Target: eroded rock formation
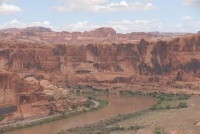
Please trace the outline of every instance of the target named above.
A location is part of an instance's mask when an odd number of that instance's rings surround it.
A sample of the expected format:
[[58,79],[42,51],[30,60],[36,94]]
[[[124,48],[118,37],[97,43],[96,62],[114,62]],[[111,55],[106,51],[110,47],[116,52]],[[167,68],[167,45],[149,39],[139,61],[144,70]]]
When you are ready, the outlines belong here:
[[[12,105],[17,105],[18,101],[18,97],[20,92],[21,92],[21,88],[23,85],[23,81],[17,76],[18,75],[14,73],[10,73],[6,71],[0,71],[0,106],[3,107],[1,106]],[[6,95],[6,99],[5,97]]]
[[[200,76],[200,34],[187,34],[183,35],[179,34],[168,35],[159,33],[141,33],[119,34],[110,28],[101,28],[91,31],[82,33],[78,32],[71,33],[67,32],[54,32],[47,28],[33,27],[34,28],[0,30],[0,69],[5,71],[0,71],[0,84],[1,96],[9,96],[15,104],[25,104],[35,102],[42,100],[47,100],[58,99],[64,95],[68,94],[68,91],[61,88],[67,85],[78,85],[82,84],[87,85],[113,85],[118,83],[127,84],[137,84],[146,83],[167,84],[176,81],[182,81],[187,82],[194,81],[198,81]],[[0,103],[4,105],[10,102],[2,98]]]
[[[192,75],[192,77],[199,77],[200,60],[199,56],[200,46],[200,35],[199,33],[191,35],[178,36],[173,38],[166,37],[162,39],[150,39],[143,34],[143,36],[148,39],[142,39],[139,41],[134,41],[119,43],[121,42],[105,42],[101,43],[93,41],[90,44],[83,41],[83,45],[72,45],[66,43],[60,44],[53,43],[51,44],[46,44],[41,41],[37,42],[17,40],[1,40],[0,45],[0,61],[1,63],[0,68],[8,71],[17,73],[21,78],[25,78],[31,76],[42,79],[46,79],[50,81],[54,84],[75,84],[79,82],[84,83],[115,83],[119,82],[126,83],[134,82],[141,76],[147,76],[146,82],[158,81],[158,78],[150,79],[148,76],[174,75],[174,79],[180,80],[179,76],[176,77],[178,70],[181,70]],[[83,37],[82,39],[90,37],[100,39],[105,38],[113,40],[119,35],[113,29],[105,28],[100,28],[96,30],[77,34],[77,37]],[[16,37],[12,34],[18,31],[23,32],[28,30],[34,31],[34,38],[41,38],[36,34],[41,34],[48,37],[49,35],[49,43],[51,41],[49,34],[54,34],[56,33],[48,29],[36,28],[28,28],[24,30],[15,29],[8,34],[12,37]],[[74,33],[68,33],[71,37]],[[102,73],[106,77],[101,77]],[[128,38],[128,35],[123,35],[127,38]],[[148,33],[149,35],[154,36],[152,34]],[[31,35],[27,35],[28,38]],[[62,36],[66,38],[66,35]]]

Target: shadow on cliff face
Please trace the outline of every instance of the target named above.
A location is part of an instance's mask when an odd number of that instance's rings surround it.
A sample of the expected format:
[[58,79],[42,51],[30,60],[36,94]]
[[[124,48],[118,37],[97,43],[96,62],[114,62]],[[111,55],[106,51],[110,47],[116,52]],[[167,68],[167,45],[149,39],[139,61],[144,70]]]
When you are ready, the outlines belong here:
[[[69,45],[65,44],[43,45],[29,42],[28,44],[18,41],[12,42],[12,46],[10,45],[0,44],[1,49],[0,52],[0,59],[1,63],[0,68],[9,71],[15,72],[21,75],[21,73],[27,73],[34,74],[36,77],[39,76],[45,77],[46,74],[51,75],[48,79],[54,80],[55,83],[59,81],[67,81],[69,85],[73,76],[73,83],[79,82],[83,82],[87,75],[92,74],[98,73],[105,72],[107,76],[110,74],[116,74],[116,77],[109,81],[115,81],[119,77],[124,77],[117,74],[125,74],[146,76],[159,75],[157,76],[166,75],[171,75],[172,72],[178,72],[179,69],[184,70],[185,73],[194,73],[194,77],[199,77],[198,72],[200,69],[200,53],[199,55],[200,47],[200,34],[191,35],[161,40],[147,40],[143,39],[139,42],[123,43],[114,43],[110,42],[98,43],[88,43],[88,45]],[[84,69],[87,73],[79,73]]]
[[[200,68],[200,61],[196,59],[192,59],[191,62],[188,63],[182,66],[181,69],[182,69],[186,72],[192,72],[196,73]],[[200,76],[199,75],[199,77],[200,77]]]

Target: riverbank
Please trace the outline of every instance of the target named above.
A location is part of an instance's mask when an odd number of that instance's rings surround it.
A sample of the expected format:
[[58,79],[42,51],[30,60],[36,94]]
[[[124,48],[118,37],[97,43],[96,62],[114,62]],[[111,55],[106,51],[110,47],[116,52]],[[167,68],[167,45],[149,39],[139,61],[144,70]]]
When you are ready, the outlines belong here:
[[[189,99],[182,101],[187,104],[187,107],[180,108],[176,108],[162,109],[151,110],[140,116],[138,116],[134,118],[114,124],[113,125],[112,127],[117,125],[125,129],[122,131],[113,131],[109,133],[112,134],[120,134],[124,133],[129,134],[158,134],[158,133],[162,134],[166,133],[167,134],[199,134],[200,130],[200,113],[199,115],[200,107],[200,97],[196,95],[192,95]],[[175,101],[170,102],[168,101],[163,103],[168,103],[167,105],[173,106],[174,105],[178,106],[179,102]],[[133,129],[136,128],[137,126],[137,129]]]
[[55,121],[60,120],[71,117],[76,115],[83,114],[89,112],[95,111],[105,107],[108,105],[108,101],[103,100],[93,99],[94,100],[90,100],[95,104],[92,107],[83,109],[84,110],[76,111],[70,111],[65,113],[57,114],[53,115],[40,118],[29,120],[25,120],[18,122],[9,124],[1,125],[0,128],[0,133],[4,133],[6,132],[15,130],[25,128],[34,126],[43,124]]
[[[110,103],[104,108],[99,109],[101,110],[95,110],[92,112],[87,112],[87,113],[74,116],[64,119],[44,124],[18,130],[7,132],[7,134],[35,134],[39,132],[39,133],[46,134],[55,134],[63,130],[63,131],[72,128],[78,127],[103,121],[114,117],[120,114],[122,115],[125,114],[132,113],[146,109],[150,107],[156,103],[155,99],[151,97],[145,96],[137,96],[131,97],[133,96],[128,96],[109,94],[111,95],[103,95],[97,96],[95,97],[101,100],[106,100]],[[95,95],[91,96],[94,97],[94,96]]]
[[[132,121],[136,119],[141,120],[145,120],[145,118],[152,118],[150,113],[153,113],[155,115],[154,118],[160,118],[155,116],[160,115],[162,115],[166,111],[175,111],[175,113],[183,109],[186,109],[192,105],[186,101],[190,100],[193,96],[194,95],[180,94],[169,93],[155,92],[150,92],[146,93],[142,92],[126,90],[121,90],[119,94],[120,98],[113,98],[114,102],[113,103],[117,100],[121,100],[119,101],[120,103],[123,99],[121,98],[128,98],[126,97],[132,98],[142,96],[140,97],[149,98],[153,98],[157,100],[157,103],[151,106],[151,104],[148,108],[144,108],[147,110],[140,110],[136,112],[128,114],[121,114],[121,112],[120,112],[113,117],[112,117],[102,120],[97,121],[97,123],[87,123],[92,125],[86,125],[82,127],[69,127],[65,129],[61,128],[59,134],[72,133],[78,134],[79,133],[83,134],[84,133],[88,134],[92,133],[132,133],[134,132],[135,134],[147,128],[152,125],[151,123],[147,125],[142,123],[137,125],[137,121],[135,124],[124,123],[127,121]],[[40,124],[48,123],[53,121],[60,120],[65,118],[72,117],[73,116],[78,118],[74,119],[70,119],[72,120],[76,120],[80,121],[81,120],[80,116],[74,116],[82,113],[86,113],[89,111],[93,111],[91,110],[98,112],[97,110],[107,106],[109,101],[105,101],[105,103],[100,103],[102,106],[99,105],[97,108],[97,103],[95,103],[93,108],[91,109],[85,109],[84,111],[80,111],[80,113],[71,113],[71,115],[67,114],[63,114],[58,117],[57,117],[50,119],[44,120],[41,122],[36,122],[36,124],[31,124],[34,126]],[[154,129],[163,129],[163,127],[158,125],[158,127],[152,127],[151,130],[146,131],[148,132],[152,132],[153,134]],[[121,107],[123,110],[122,106],[129,102],[124,100],[124,103],[120,104],[117,104],[117,107]],[[24,123],[23,128],[28,127],[32,127]],[[92,116],[87,114],[87,118],[95,118]],[[134,105],[138,104],[140,102],[136,102]],[[130,101],[130,103],[133,104],[133,101]],[[146,117],[146,115],[149,115],[149,117]],[[68,131],[64,131],[62,130],[67,130],[68,128]],[[168,117],[169,115],[170,117],[170,112],[169,113]],[[145,102],[141,102],[141,104]],[[80,126],[82,125],[78,125],[76,126]],[[17,128],[18,129],[21,127]],[[45,133],[46,134],[46,130]]]
[[[191,133],[191,129],[195,132],[200,132],[200,126],[196,126],[196,124],[200,123],[200,115],[197,113],[200,109],[200,103],[199,105],[200,97],[197,95],[175,94],[171,93],[170,94],[154,92],[156,93],[149,93],[133,92],[124,90],[120,92],[121,94],[131,96],[139,95],[144,96],[151,96],[157,99],[157,103],[148,109],[144,110],[134,113],[116,116],[116,117],[93,124],[87,125],[83,127],[78,127],[70,129],[64,132],[60,132],[59,134],[68,134],[66,133],[75,134],[95,134],[99,133],[108,134],[108,133],[115,134],[144,134],[144,133],[153,134],[161,133],[162,131],[167,133],[179,131],[181,132],[187,130],[185,134],[199,134],[197,133]],[[190,117],[190,113],[194,113],[194,115]],[[169,124],[175,124],[175,127],[173,127]],[[187,125],[190,126],[189,131]]]

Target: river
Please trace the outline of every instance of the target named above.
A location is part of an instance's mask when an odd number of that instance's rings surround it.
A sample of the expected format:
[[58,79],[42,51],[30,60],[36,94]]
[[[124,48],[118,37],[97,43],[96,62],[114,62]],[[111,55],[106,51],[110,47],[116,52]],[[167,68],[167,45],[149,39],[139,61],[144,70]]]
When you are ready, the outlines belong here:
[[128,96],[115,95],[111,95],[107,96],[102,96],[97,98],[104,99],[105,99],[109,101],[109,105],[105,108],[93,112],[82,114],[65,119],[57,121],[28,128],[21,129],[5,133],[8,134],[54,134],[60,131],[75,127],[98,122],[105,119],[109,119],[110,118],[118,115],[119,114],[125,114],[132,113],[138,111],[143,110],[149,107],[155,103],[154,99],[150,97],[137,97],[139,96],[134,97]]

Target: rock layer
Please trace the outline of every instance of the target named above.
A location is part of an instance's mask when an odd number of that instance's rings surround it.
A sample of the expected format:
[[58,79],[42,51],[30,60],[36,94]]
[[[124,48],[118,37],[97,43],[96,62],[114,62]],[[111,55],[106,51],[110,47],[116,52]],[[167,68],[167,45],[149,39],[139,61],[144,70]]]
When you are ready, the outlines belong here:
[[[176,37],[167,37],[161,34],[147,33],[117,34],[112,28],[101,28],[91,31],[82,33],[54,32],[49,29],[33,27],[35,28],[0,30],[0,69],[8,71],[9,72],[1,72],[0,78],[1,84],[0,86],[2,91],[9,90],[12,96],[21,94],[21,98],[23,99],[11,98],[16,100],[15,103],[25,103],[39,100],[43,98],[43,95],[54,95],[57,99],[64,92],[62,88],[58,88],[68,85],[90,84],[93,85],[110,85],[119,83],[126,84],[136,84],[147,83],[168,84],[174,81],[182,81],[187,82],[194,81],[198,81],[200,76],[200,34],[176,35]],[[57,41],[52,41],[55,37]],[[119,41],[123,38],[125,41]]]
[[[1,69],[17,73],[21,78],[25,78],[29,76],[33,76],[42,79],[47,79],[55,84],[59,83],[76,84],[77,82],[108,83],[115,83],[119,82],[126,83],[134,82],[138,77],[142,76],[148,77],[147,82],[156,80],[151,79],[149,80],[148,76],[175,75],[173,80],[182,80],[179,71],[184,72],[192,77],[200,77],[199,73],[200,63],[200,34],[179,36],[174,38],[165,38],[162,40],[151,40],[143,39],[138,42],[123,43],[117,42],[106,42],[102,43],[92,42],[85,45],[81,45],[55,44],[47,45],[40,42],[24,42],[20,40],[15,41],[11,40],[2,40],[0,43],[0,69]],[[96,31],[86,32],[83,34],[88,37],[96,37],[96,36],[113,38],[113,36],[117,34],[111,29],[97,29]],[[48,33],[47,35],[54,32],[43,29],[44,33]],[[105,74],[106,78],[99,78],[101,74]],[[158,81],[157,77],[156,81]]]

